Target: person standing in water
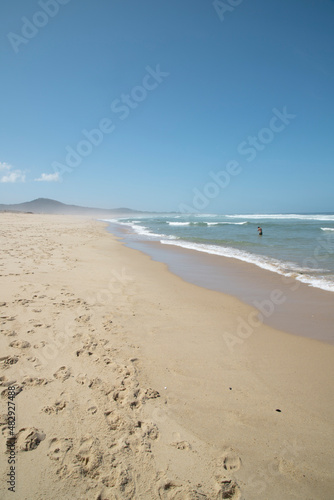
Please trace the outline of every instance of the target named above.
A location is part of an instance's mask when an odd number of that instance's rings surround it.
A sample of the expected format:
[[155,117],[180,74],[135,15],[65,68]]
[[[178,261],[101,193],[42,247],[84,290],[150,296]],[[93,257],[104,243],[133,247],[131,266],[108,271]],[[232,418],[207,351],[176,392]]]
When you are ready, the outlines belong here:
[[259,237],[260,236],[262,236],[263,232],[262,233],[262,229],[259,225],[257,230],[258,230]]

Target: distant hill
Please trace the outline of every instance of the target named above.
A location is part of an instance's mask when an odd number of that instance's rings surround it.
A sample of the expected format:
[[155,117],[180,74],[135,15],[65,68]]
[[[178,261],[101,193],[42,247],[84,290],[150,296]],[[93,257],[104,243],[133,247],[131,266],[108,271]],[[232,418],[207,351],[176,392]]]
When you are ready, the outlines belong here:
[[73,205],[68,205],[51,199],[39,198],[31,201],[18,204],[12,204],[8,205],[4,204],[0,204],[0,212],[8,211],[11,212],[29,212],[41,214],[55,214],[78,215],[105,217],[142,213],[128,208],[105,209],[89,207],[84,207]]

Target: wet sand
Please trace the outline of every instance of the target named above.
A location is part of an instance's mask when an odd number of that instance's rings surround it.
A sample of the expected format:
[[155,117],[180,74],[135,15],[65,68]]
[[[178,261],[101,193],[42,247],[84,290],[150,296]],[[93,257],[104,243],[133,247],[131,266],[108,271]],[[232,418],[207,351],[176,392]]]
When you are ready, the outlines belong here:
[[[255,265],[235,259],[198,252],[171,245],[164,245],[158,242],[142,241],[134,241],[130,238],[129,243],[130,247],[146,253],[155,260],[166,263],[170,271],[181,277],[186,281],[208,289],[222,292],[233,296],[258,310],[259,317],[263,323],[288,333],[315,339],[334,344],[334,293],[315,288],[296,280],[292,277],[286,277],[263,269]],[[127,245],[127,232],[112,225],[112,230],[116,230],[118,235],[122,237]]]

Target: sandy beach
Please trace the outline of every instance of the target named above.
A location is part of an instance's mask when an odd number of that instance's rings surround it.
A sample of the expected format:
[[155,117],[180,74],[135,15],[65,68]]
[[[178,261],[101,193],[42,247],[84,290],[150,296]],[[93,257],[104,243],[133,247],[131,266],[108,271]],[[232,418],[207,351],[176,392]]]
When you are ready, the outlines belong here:
[[106,231],[107,224],[83,217],[1,213],[0,294],[1,488],[0,499],[6,499],[169,500],[233,499],[237,500],[280,499],[329,500],[334,497],[333,423],[334,419],[334,346],[316,340],[286,333],[259,322],[256,310],[231,296],[190,284],[168,271],[167,266],[136,250],[128,248],[117,238]]

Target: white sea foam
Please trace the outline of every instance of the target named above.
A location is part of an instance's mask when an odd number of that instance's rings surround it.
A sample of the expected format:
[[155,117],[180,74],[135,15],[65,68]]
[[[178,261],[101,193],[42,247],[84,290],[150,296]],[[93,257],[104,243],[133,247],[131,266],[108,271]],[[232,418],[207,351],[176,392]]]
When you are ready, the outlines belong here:
[[190,225],[190,222],[179,222],[167,221],[167,224],[171,226],[185,226]]
[[254,219],[258,220],[261,219],[284,220],[284,219],[289,220],[293,219],[298,220],[303,220],[308,221],[306,220],[319,221],[334,221],[334,214],[327,214],[329,215],[323,214],[236,214],[232,215],[226,215],[226,217],[231,218],[239,218]]
[[141,226],[133,226],[134,231],[139,235],[143,235],[150,238],[151,239],[156,239],[165,238],[168,240],[175,240],[179,239],[176,236],[172,235],[160,234],[151,232],[147,227]]
[[244,225],[248,223],[249,222],[246,221],[242,222],[211,222],[205,223],[209,226],[216,225]]
[[166,221],[167,224],[171,226],[203,226],[208,225],[206,226],[226,225],[243,225],[248,223],[247,221],[241,222],[226,222],[228,221],[222,222],[209,222],[203,221],[197,222],[193,222],[187,221],[189,222],[184,222]]
[[334,228],[320,228],[324,231],[334,231]]
[[318,278],[313,276],[303,275],[299,275],[296,279],[301,282],[305,283],[312,287],[319,288],[326,291],[334,292],[334,282],[325,277],[320,277]]
[[154,233],[147,228],[147,227],[142,225],[138,225],[138,221],[127,222],[123,222],[119,219],[100,219],[100,220],[111,223],[129,227],[137,234],[140,235],[145,236],[151,239],[156,239],[165,238],[168,240],[175,240],[179,239],[176,236],[163,234]]
[[233,258],[253,264],[263,269],[288,277],[293,277],[298,280],[311,286],[323,289],[324,290],[334,292],[334,281],[322,276],[313,276],[306,273],[312,272],[324,272],[324,269],[314,269],[303,267],[303,268],[292,262],[285,262],[272,258],[255,254],[245,251],[230,247],[226,247],[187,242],[183,240],[174,241],[166,240],[161,240],[160,243],[167,245],[173,245],[188,249],[210,254],[214,255],[218,255],[229,258]]

